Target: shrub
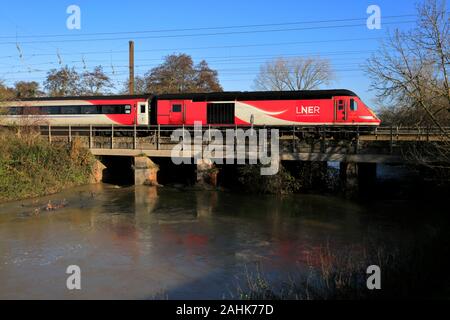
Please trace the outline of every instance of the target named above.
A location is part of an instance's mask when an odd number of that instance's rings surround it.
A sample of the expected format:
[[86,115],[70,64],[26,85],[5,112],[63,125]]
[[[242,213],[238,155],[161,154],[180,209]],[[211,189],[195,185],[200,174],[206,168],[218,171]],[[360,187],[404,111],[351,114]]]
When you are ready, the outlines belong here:
[[44,195],[58,192],[65,188],[89,183],[91,175],[94,158],[87,149],[82,148],[76,139],[72,144],[62,145],[52,145],[39,137],[19,136],[7,131],[0,133],[0,201],[7,201]]

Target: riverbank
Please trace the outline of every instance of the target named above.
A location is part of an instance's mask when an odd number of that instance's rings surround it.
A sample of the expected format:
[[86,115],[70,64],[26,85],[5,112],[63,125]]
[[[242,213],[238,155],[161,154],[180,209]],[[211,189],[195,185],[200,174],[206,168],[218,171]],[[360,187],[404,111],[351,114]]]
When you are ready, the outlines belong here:
[[92,168],[95,159],[88,150],[84,148],[75,140],[70,144],[57,146],[51,144],[37,136],[29,133],[22,135],[8,131],[0,132],[0,202],[23,199],[51,194],[76,186],[87,184],[91,179]]
[[[432,230],[434,234],[422,235],[421,239],[414,239],[412,243],[408,245],[396,243],[372,246],[371,244],[361,244],[364,250],[354,245],[334,251],[327,245],[316,250],[315,255],[308,258],[305,265],[293,272],[280,281],[273,281],[270,276],[258,268],[254,271],[245,273],[236,289],[234,297],[247,300],[349,300],[406,299],[448,299],[450,295],[449,284],[450,279],[446,272],[450,266],[449,262],[442,258],[450,255],[450,249],[447,235],[449,229],[446,227]],[[379,267],[379,289],[369,290],[367,282],[374,270],[368,271],[369,266]]]

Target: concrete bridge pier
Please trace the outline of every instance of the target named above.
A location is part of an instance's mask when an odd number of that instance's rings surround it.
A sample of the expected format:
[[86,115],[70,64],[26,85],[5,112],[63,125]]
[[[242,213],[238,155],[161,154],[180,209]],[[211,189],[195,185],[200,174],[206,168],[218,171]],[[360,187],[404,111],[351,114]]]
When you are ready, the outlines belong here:
[[97,159],[96,159],[94,163],[92,168],[91,179],[91,183],[99,183],[103,182],[104,177],[104,173],[107,167],[105,165],[101,160]]
[[340,162],[340,178],[343,191],[346,196],[350,198],[357,196],[359,192],[358,166],[358,163]]
[[196,174],[197,178],[196,184],[199,186],[204,187],[209,186],[216,187],[217,185],[217,178],[219,171],[218,169],[213,162],[209,159],[198,159],[197,162]]
[[135,185],[147,185],[158,186],[157,175],[159,168],[151,159],[146,156],[135,156],[134,159],[134,166],[133,164],[134,172],[134,177]]
[[344,192],[347,197],[355,197],[361,193],[365,193],[370,192],[376,181],[376,163],[362,163],[344,162],[340,162],[340,177]]

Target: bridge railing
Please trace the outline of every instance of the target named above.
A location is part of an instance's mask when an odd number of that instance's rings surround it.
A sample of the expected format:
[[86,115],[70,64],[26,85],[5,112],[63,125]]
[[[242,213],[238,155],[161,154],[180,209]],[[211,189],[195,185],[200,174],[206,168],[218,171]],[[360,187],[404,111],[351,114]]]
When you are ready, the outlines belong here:
[[[280,147],[284,150],[291,152],[325,153],[340,150],[346,153],[356,153],[363,152],[361,145],[377,141],[382,142],[384,147],[387,147],[387,152],[392,154],[398,143],[405,141],[439,141],[448,140],[450,133],[450,127],[443,128],[445,133],[439,128],[433,127],[417,127],[383,126],[370,129],[366,127],[329,127],[293,126],[291,127],[279,127],[280,141]],[[39,127],[40,133],[51,142],[71,142],[77,137],[85,146],[91,149],[133,149],[166,150],[171,149],[177,142],[170,139],[171,134],[177,129],[184,131],[192,136],[198,127],[188,126],[176,127],[168,125],[132,126],[104,125],[71,125],[64,126],[44,125]],[[218,127],[206,125],[201,127],[202,136],[209,133],[208,129],[217,129],[226,135],[226,130],[237,128],[247,130],[252,127],[239,127],[234,125]],[[255,130],[273,128],[268,126],[254,126]]]

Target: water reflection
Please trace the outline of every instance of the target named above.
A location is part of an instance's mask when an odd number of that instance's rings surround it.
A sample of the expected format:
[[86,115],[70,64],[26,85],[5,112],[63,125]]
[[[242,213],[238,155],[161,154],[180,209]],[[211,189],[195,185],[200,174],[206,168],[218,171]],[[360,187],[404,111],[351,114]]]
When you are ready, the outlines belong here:
[[[0,298],[89,298],[125,298],[142,299],[151,298],[162,291],[170,298],[226,298],[236,289],[238,279],[245,269],[256,264],[275,277],[284,277],[300,268],[306,262],[319,265],[316,252],[325,246],[337,251],[349,245],[361,251],[367,239],[387,242],[399,237],[407,241],[410,231],[401,230],[395,224],[372,213],[362,206],[341,199],[321,196],[293,196],[280,198],[269,196],[253,196],[211,191],[146,187],[115,188],[106,184],[79,188],[49,197],[0,205]],[[73,264],[80,265],[82,272],[82,291],[71,292],[65,289],[66,267]],[[42,211],[36,216],[32,211],[50,201],[60,201],[65,198],[69,206],[56,211]]]

